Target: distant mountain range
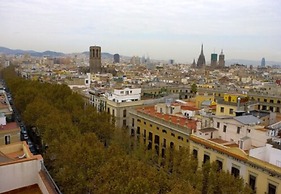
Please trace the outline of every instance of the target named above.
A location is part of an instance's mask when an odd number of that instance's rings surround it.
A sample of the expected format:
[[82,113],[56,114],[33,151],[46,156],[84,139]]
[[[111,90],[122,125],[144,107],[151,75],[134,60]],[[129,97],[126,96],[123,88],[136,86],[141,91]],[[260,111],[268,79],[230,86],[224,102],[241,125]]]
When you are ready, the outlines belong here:
[[37,52],[38,51],[29,50],[11,49],[4,47],[0,47],[0,54],[15,55],[19,55],[30,54],[31,56],[40,57],[46,56],[57,57],[65,55],[64,53],[51,51]]
[[[61,52],[49,51],[39,52],[31,50],[25,50],[15,49],[11,49],[4,47],[0,47],[0,54],[13,55],[20,55],[29,54],[30,56],[37,57],[49,56],[50,57],[57,57],[66,56],[67,54]],[[113,60],[113,54],[107,53],[102,53],[102,58],[112,58]],[[89,51],[84,51],[86,52],[81,52],[82,54],[89,55]]]
[[[66,56],[67,54],[61,52],[49,51],[39,52],[31,50],[30,50],[10,49],[5,47],[0,47],[0,54],[13,55],[21,55],[28,54],[35,57],[44,57],[42,56],[57,57]],[[226,65],[228,66],[234,64],[238,64],[259,66],[261,63],[261,61],[250,60],[238,59],[229,59],[231,60],[226,60]],[[103,52],[102,54],[102,58],[105,59],[113,59],[113,54],[107,53],[108,52]],[[271,61],[266,61],[266,65],[272,66],[273,65],[277,65],[281,66],[281,62]],[[89,51],[84,51],[86,52],[82,52],[80,53],[88,56],[89,55]],[[131,57],[126,56],[122,56],[124,59],[124,57],[129,59]]]

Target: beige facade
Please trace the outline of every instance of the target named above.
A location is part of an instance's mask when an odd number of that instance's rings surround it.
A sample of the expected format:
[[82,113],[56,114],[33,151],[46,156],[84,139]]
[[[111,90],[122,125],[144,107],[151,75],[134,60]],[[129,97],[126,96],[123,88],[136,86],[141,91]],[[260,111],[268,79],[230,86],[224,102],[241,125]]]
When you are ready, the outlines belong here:
[[20,128],[15,124],[17,123],[9,123],[5,126],[0,126],[3,128],[1,129],[0,127],[0,146],[3,145],[11,144],[12,143],[19,142],[20,140]]

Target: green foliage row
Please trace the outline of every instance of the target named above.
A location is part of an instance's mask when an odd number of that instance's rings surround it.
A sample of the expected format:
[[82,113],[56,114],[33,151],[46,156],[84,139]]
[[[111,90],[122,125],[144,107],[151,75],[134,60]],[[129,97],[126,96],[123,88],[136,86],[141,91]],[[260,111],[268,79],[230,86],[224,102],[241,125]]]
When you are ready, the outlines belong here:
[[198,168],[197,162],[190,154],[188,149],[183,149],[176,151],[166,149],[166,153],[165,158],[160,157],[152,151],[147,151],[145,146],[130,138],[125,131],[115,129],[113,118],[106,113],[98,113],[92,106],[85,106],[83,100],[78,94],[74,93],[65,85],[59,85],[27,80],[17,77],[14,72],[13,68],[7,68],[2,73],[5,80],[13,96],[15,106],[22,115],[23,119],[27,126],[36,126],[45,144],[48,144],[48,149],[43,154],[44,160],[56,182],[57,182],[63,193],[84,193],[141,194],[145,193],[166,194],[181,194],[189,193],[193,194],[206,193],[210,194],[239,193],[250,193],[249,188],[244,186],[243,182],[240,178],[235,178],[228,173],[218,171],[216,165],[208,163],[201,168]]

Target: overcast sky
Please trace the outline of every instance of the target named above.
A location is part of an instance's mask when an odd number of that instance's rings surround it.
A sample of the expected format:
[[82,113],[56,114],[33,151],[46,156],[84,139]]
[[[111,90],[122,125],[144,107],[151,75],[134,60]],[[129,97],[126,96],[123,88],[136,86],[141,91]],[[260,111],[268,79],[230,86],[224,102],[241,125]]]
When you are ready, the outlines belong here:
[[268,60],[281,61],[281,0],[172,0],[67,0],[0,0],[0,46],[12,48],[36,50],[40,51],[51,50],[69,53],[87,51],[91,45],[98,45],[102,47],[102,52],[118,53],[129,56],[136,55],[140,56],[147,55],[155,59],[173,59],[177,62],[191,62],[199,57],[201,44],[204,43],[204,53],[207,61],[210,61],[210,54],[214,51],[218,53],[223,49],[227,59],[243,59],[260,60],[264,57]]

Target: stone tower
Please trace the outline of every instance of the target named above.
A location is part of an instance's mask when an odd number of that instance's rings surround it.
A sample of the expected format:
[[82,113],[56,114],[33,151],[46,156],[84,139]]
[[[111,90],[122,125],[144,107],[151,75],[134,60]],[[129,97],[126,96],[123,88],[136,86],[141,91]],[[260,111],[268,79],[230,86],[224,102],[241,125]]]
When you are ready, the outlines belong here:
[[90,73],[101,73],[102,70],[101,65],[101,47],[99,46],[90,46],[90,54],[89,58],[90,66]]

